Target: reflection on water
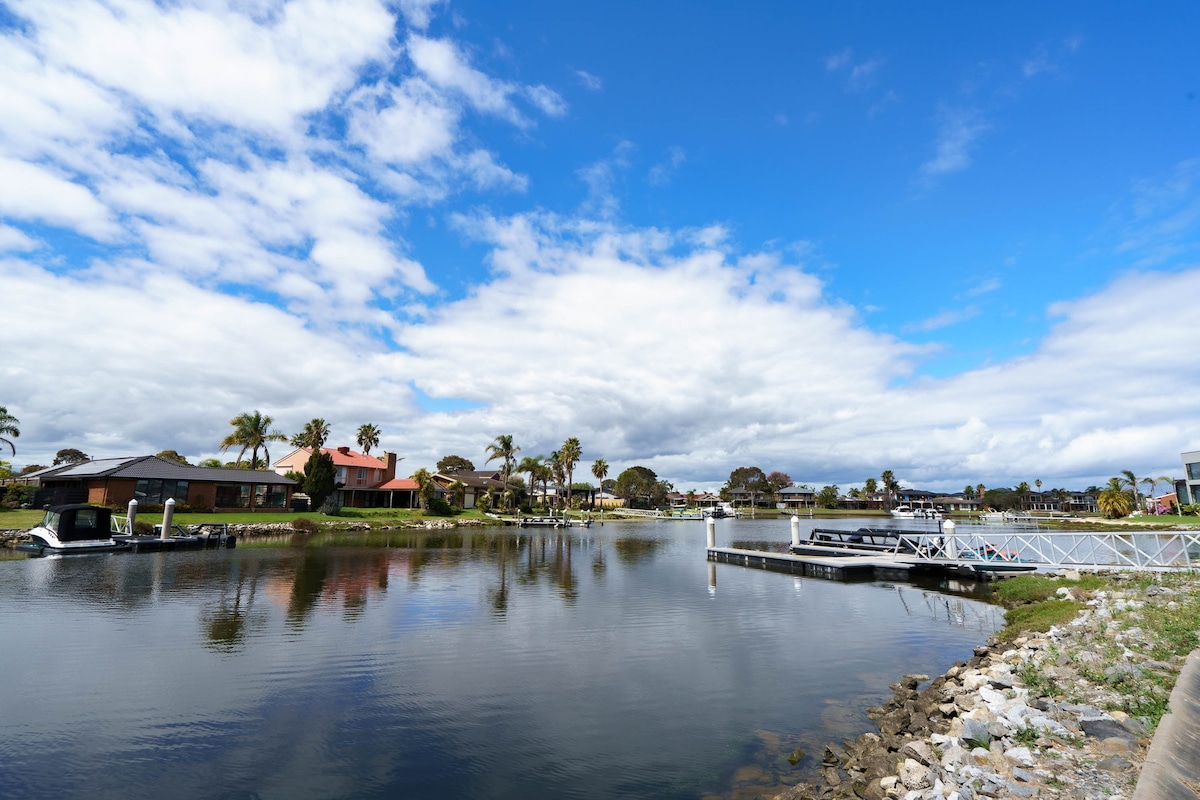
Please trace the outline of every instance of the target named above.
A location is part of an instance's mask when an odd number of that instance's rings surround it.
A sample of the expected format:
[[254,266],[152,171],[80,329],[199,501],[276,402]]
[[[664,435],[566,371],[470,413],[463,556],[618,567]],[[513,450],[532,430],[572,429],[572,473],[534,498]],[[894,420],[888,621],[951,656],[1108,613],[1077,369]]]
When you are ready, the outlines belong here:
[[[805,765],[795,750],[818,753],[824,741],[852,735],[869,725],[861,709],[883,699],[900,672],[945,670],[1002,622],[999,610],[981,602],[977,584],[845,584],[707,562],[701,525],[611,524],[585,531],[414,532],[288,537],[230,551],[85,556],[0,562],[0,668],[16,686],[53,687],[53,691],[0,692],[0,787],[20,797],[232,796],[329,797],[695,798],[794,782]],[[722,525],[722,538],[787,545],[787,524]]]

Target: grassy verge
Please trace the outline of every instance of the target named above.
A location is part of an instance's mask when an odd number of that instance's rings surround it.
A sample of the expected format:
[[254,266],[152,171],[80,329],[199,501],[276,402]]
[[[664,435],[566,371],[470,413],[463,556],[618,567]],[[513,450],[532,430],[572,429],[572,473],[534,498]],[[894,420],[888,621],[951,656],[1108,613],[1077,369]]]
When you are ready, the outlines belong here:
[[[176,524],[189,525],[212,521],[234,524],[262,524],[283,522],[290,523],[297,519],[310,519],[318,523],[334,523],[353,521],[365,521],[375,524],[401,523],[407,521],[423,521],[428,519],[479,520],[487,524],[499,524],[484,515],[477,509],[466,510],[452,517],[439,517],[427,515],[422,510],[402,509],[346,509],[336,517],[313,512],[238,512],[216,513],[209,512],[177,513],[173,518]],[[0,528],[6,529],[25,530],[36,526],[44,518],[44,511],[31,509],[0,512]],[[153,524],[161,522],[161,512],[140,514],[137,519]]]

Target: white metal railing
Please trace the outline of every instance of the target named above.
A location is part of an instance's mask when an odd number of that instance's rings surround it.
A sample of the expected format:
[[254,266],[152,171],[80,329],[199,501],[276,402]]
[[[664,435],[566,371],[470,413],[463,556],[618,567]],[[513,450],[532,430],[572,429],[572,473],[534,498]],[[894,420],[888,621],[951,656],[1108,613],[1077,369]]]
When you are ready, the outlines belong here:
[[610,513],[620,516],[652,518],[662,518],[665,516],[663,512],[658,510],[634,509],[619,508],[608,509]]
[[[933,533],[901,537],[916,546],[915,558],[919,560],[992,561],[1019,561],[1047,567],[1077,567],[1097,569],[1170,570],[1191,570],[1200,568],[1200,530],[1193,531],[1141,532],[998,532],[987,534],[956,531],[952,537]],[[904,553],[898,543],[896,553],[902,557]]]

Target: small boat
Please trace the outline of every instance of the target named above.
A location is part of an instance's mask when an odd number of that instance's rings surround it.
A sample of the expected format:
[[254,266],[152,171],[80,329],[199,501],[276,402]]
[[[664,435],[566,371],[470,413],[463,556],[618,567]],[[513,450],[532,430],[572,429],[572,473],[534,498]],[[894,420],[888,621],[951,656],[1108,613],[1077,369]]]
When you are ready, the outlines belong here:
[[919,519],[938,519],[945,515],[944,509],[928,501],[917,501],[911,504],[903,504],[898,506],[890,511],[891,516],[896,518]]
[[56,506],[48,509],[41,523],[28,532],[33,540],[16,545],[18,550],[39,554],[53,553],[60,554],[74,554],[121,551],[130,549],[130,543],[115,540],[111,509],[83,504]]
[[743,515],[730,502],[723,502],[718,505],[705,509],[701,513],[701,517],[705,519],[710,518],[718,519],[725,518],[739,518]]
[[809,540],[789,547],[792,553],[800,555],[855,555],[863,552],[917,554],[927,552],[931,544],[941,541],[937,534],[874,528],[860,528],[856,530],[846,530],[814,528]]

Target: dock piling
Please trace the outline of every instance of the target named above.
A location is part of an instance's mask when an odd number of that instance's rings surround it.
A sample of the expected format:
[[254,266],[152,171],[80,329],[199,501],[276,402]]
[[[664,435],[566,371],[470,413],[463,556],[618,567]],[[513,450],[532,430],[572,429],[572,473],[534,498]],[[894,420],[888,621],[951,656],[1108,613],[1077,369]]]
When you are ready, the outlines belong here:
[[164,506],[164,511],[160,539],[167,540],[170,536],[170,532],[175,504],[175,500],[169,497]]
[[131,499],[128,504],[127,509],[126,534],[131,535],[135,535],[135,526],[138,503],[137,499]]
[[799,546],[801,542],[800,535],[800,525],[798,516],[792,516],[790,524],[791,530],[791,542],[793,546]]
[[958,558],[958,549],[956,537],[956,524],[951,520],[947,520],[942,524],[943,538],[943,543],[945,558],[953,560]]
[[709,517],[704,521],[706,522],[707,540],[707,547],[711,548],[715,547],[715,518]]

